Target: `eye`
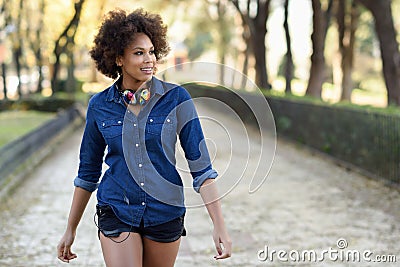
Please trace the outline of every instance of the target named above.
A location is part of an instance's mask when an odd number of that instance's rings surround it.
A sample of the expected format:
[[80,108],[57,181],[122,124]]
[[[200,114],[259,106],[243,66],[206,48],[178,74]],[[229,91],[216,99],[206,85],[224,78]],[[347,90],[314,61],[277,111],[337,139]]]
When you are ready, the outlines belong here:
[[142,51],[138,51],[133,54],[137,55],[143,55],[143,52]]
[[154,55],[155,54],[155,50],[150,50],[149,53],[150,55]]

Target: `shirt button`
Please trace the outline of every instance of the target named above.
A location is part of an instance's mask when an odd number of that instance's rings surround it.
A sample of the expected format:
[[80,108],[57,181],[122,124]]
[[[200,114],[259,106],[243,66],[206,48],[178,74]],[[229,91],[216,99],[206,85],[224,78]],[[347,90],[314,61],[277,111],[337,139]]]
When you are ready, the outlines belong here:
[[138,124],[133,124],[134,127],[138,126],[136,125]]
[[102,123],[103,128],[105,125],[105,123]]
[[145,202],[140,203],[142,204],[143,207],[145,204]]
[[136,147],[139,147],[139,144],[135,144]]
[[142,183],[140,183],[141,186],[145,186],[144,185],[143,181]]
[[169,119],[167,119],[168,124],[171,120]]
[[153,122],[153,119],[148,120],[151,122]]
[[138,166],[140,169],[143,165],[142,164],[138,164]]
[[122,122],[123,121],[118,121],[118,124],[121,124]]

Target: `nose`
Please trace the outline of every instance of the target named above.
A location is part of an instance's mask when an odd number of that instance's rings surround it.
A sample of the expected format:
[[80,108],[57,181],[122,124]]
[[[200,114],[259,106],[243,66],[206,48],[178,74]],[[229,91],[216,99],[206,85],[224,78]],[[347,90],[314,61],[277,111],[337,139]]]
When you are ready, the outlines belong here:
[[144,58],[144,62],[147,63],[151,62],[152,61],[151,56],[149,53],[145,53]]

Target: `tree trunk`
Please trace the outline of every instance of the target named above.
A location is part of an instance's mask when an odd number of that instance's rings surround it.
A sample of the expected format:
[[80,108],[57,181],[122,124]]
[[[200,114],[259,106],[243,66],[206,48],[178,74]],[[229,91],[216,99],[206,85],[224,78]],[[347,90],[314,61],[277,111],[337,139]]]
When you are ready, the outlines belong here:
[[21,12],[22,14],[24,0],[20,0],[19,3],[19,8],[20,12],[18,14],[16,24],[16,30],[13,34],[14,36],[12,54],[13,52],[13,57],[15,65],[16,75],[17,73],[18,81],[17,92],[18,98],[21,98],[23,94],[22,91],[21,78],[21,74],[22,66],[21,62],[23,51],[23,40],[22,36],[21,19],[22,21]]
[[285,57],[286,57],[285,64],[285,79],[286,83],[285,90],[286,93],[292,93],[291,84],[294,74],[294,66],[292,53],[291,46],[291,38],[288,21],[289,11],[289,0],[285,0],[284,5],[284,26],[286,41],[286,47],[287,49]]
[[268,81],[268,78],[266,64],[266,58],[265,39],[266,31],[260,27],[254,31],[259,33],[257,34],[252,34],[252,40],[253,48],[255,59],[255,69],[256,73],[255,78],[255,82],[257,86],[263,89],[270,89],[271,87]]
[[383,69],[383,74],[387,90],[387,99],[388,105],[400,105],[400,54],[396,38],[397,34],[394,25],[391,6],[391,0],[382,0],[378,1],[374,0],[357,0],[361,3],[371,12],[374,18],[376,32],[379,40]]
[[[6,47],[5,49],[4,39],[0,39],[0,59],[2,75],[3,90],[4,98],[6,101],[8,99],[7,92],[7,81],[6,83],[7,75],[7,66],[4,61],[5,59]],[[11,24],[10,21],[11,21],[11,17],[8,11],[7,5],[5,5],[9,2],[3,1],[0,10],[1,10],[1,14],[4,18],[4,24],[1,25],[0,31],[6,34],[2,37],[5,38],[7,34],[7,32],[6,27]]]
[[21,98],[23,94],[22,92],[21,77],[21,61],[22,51],[21,44],[14,44],[13,51],[13,57],[15,65],[16,74],[18,78],[17,92],[18,98]]
[[312,0],[313,16],[313,32],[311,36],[313,52],[311,56],[311,65],[309,82],[307,87],[306,94],[312,96],[316,97],[321,98],[322,86],[325,79],[325,59],[324,55],[325,47],[325,41],[329,23],[331,14],[331,9],[333,0],[329,1],[328,9],[325,11],[323,11],[320,0]]
[[269,8],[271,0],[259,0],[251,2],[253,3],[257,3],[257,12],[254,16],[250,14],[250,0],[247,1],[247,6],[246,10],[242,10],[239,4],[239,0],[230,0],[234,5],[240,14],[242,19],[247,25],[249,28],[250,34],[251,52],[253,53],[255,60],[255,69],[256,73],[255,82],[258,87],[270,90],[271,86],[268,80],[267,68],[266,63],[266,52],[265,39],[267,31],[267,23],[269,12]]
[[246,47],[244,51],[243,52],[244,59],[242,69],[242,75],[243,73],[241,84],[241,88],[245,88],[248,78],[248,73],[249,57],[251,53],[251,51],[250,51],[252,46],[251,44],[249,27],[242,21],[243,28],[243,32],[242,37],[246,44]]
[[220,69],[219,74],[219,83],[222,85],[226,84],[225,83],[225,57],[224,55],[220,55],[220,59],[219,60],[220,64],[219,69]]
[[355,34],[358,23],[359,13],[358,8],[356,4],[353,0],[339,0],[339,3],[337,13],[337,20],[339,32],[339,49],[341,57],[341,95],[340,100],[349,101],[351,100],[351,97],[353,86],[352,74],[354,62],[354,56]]
[[55,57],[55,61],[53,65],[53,71],[51,79],[51,84],[53,92],[58,90],[57,85],[58,79],[58,75],[61,67],[60,56],[63,54],[68,53],[68,47],[72,45],[73,47],[75,37],[80,20],[82,9],[83,4],[86,0],[80,0],[77,2],[75,2],[75,12],[73,17],[67,26],[56,41],[55,46],[53,52]]
[[40,93],[42,93],[42,83],[44,79],[43,76],[43,61],[42,50],[43,40],[42,42],[43,21],[45,6],[45,0],[40,0],[39,4],[38,9],[32,10],[27,9],[26,14],[27,27],[25,35],[25,38],[27,41],[31,50],[32,50],[35,60],[35,66],[37,67],[38,79],[36,87],[33,91]]
[[[43,83],[44,79],[43,70],[43,62],[41,61],[36,61],[38,65],[37,67],[38,69],[38,79],[36,87],[36,92],[42,93],[43,91]],[[41,51],[38,52],[41,54]]]
[[1,63],[2,71],[3,85],[3,89],[4,99],[6,100],[8,99],[7,92],[6,74],[7,73],[6,70],[7,67],[5,63],[3,63],[5,62]]
[[52,66],[51,87],[53,93],[60,90],[58,83],[58,76],[60,69],[61,62],[60,61],[60,57],[61,53],[58,55],[57,53],[53,53],[55,54],[55,61]]
[[66,86],[66,92],[70,94],[72,96],[75,91],[76,93],[76,79],[74,73],[75,67],[75,63],[73,50],[72,50],[67,53],[68,57],[67,75]]
[[[95,64],[93,60],[91,60],[90,63],[90,68],[91,72],[90,77],[90,82],[96,82],[98,81],[98,77],[97,76],[98,72]],[[98,14],[98,18],[99,17],[103,16],[103,12],[104,13],[107,0],[101,0],[99,4],[98,5],[100,6]]]
[[350,23],[349,28],[347,32],[348,36],[348,43],[346,43],[344,47],[345,49],[344,53],[342,66],[343,70],[343,79],[342,83],[343,93],[343,98],[347,100],[351,100],[351,95],[353,88],[353,84],[352,75],[354,63],[354,53],[356,38],[355,36],[359,20],[360,13],[357,5],[353,0],[351,4],[350,19]]
[[32,42],[31,46],[32,48],[36,47],[33,50],[35,55],[36,63],[38,70],[38,80],[37,84],[36,89],[37,92],[42,93],[43,89],[43,85],[42,84],[44,79],[43,74],[43,61],[41,45],[42,43],[42,38],[41,30],[43,26],[43,21],[45,6],[45,1],[41,0],[39,9],[41,13],[41,19],[37,29],[36,30],[36,46],[34,46]]
[[218,53],[220,66],[219,79],[219,83],[222,85],[226,84],[225,83],[225,61],[228,48],[231,37],[231,34],[226,24],[229,22],[227,22],[226,11],[226,3],[221,1],[222,0],[218,0],[216,4],[217,6],[217,10],[218,16],[217,21],[216,21],[219,32],[220,32],[219,36]]
[[250,27],[251,30],[253,28],[254,32],[251,34],[254,54],[255,58],[255,66],[256,74],[255,81],[257,85],[261,88],[266,89],[271,89],[271,84],[270,86],[268,75],[266,61],[266,50],[265,39],[267,32],[267,23],[269,15],[269,8],[271,0],[265,0],[263,1],[259,0],[257,7],[258,11],[256,16],[253,20],[254,27]]

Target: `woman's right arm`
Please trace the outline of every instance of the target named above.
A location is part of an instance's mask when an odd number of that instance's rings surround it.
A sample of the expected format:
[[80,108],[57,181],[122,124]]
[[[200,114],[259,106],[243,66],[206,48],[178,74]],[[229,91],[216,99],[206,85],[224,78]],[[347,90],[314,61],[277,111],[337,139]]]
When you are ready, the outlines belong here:
[[73,244],[75,237],[77,228],[91,195],[91,193],[97,189],[99,179],[102,171],[103,157],[106,145],[105,141],[97,126],[95,117],[97,117],[92,107],[92,100],[96,97],[92,97],[87,110],[85,130],[83,136],[80,151],[80,160],[78,174],[74,181],[75,188],[67,224],[67,228],[57,247],[58,258],[65,263],[77,257],[71,250],[71,245]]
[[58,254],[58,258],[62,261],[67,263],[71,260],[77,257],[77,255],[71,251],[71,247],[74,241],[77,227],[80,221],[91,195],[91,192],[85,190],[79,187],[75,187],[75,189],[72,202],[68,220],[67,228],[57,247]]

